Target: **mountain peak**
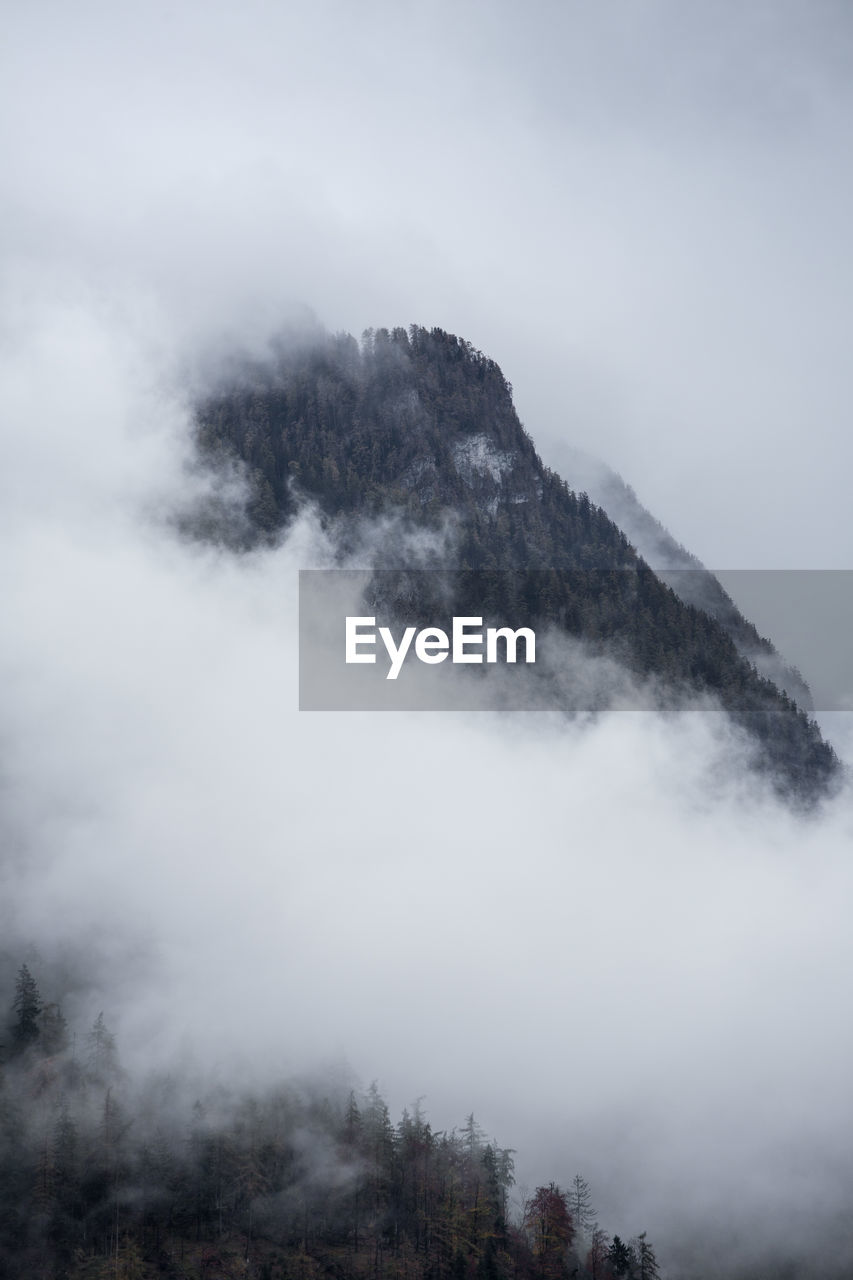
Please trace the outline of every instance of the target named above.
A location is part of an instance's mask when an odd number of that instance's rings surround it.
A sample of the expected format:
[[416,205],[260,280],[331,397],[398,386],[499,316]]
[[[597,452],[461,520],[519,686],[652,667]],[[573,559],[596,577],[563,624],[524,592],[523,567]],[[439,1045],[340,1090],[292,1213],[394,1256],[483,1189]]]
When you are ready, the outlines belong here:
[[[766,645],[732,607],[729,617],[707,583],[704,598],[684,599],[652,571],[610,515],[544,465],[516,414],[510,385],[497,364],[465,340],[442,330],[416,327],[367,330],[360,345],[348,334],[325,335],[309,343],[278,343],[270,360],[236,367],[227,383],[198,404],[197,443],[208,462],[240,460],[250,482],[248,541],[276,538],[307,497],[316,503],[340,539],[347,522],[396,513],[422,529],[438,530],[452,517],[456,536],[435,556],[434,568],[522,575],[510,591],[534,617],[622,664],[640,682],[653,677],[680,696],[712,695],[759,744],[759,762],[785,793],[805,799],[826,788],[837,771],[837,759],[816,728],[783,690],[759,674],[744,647],[747,640]],[[399,567],[399,547],[392,542],[375,547],[374,568]],[[493,580],[482,588],[481,610],[500,590]],[[468,611],[478,605],[477,592],[469,584]]]

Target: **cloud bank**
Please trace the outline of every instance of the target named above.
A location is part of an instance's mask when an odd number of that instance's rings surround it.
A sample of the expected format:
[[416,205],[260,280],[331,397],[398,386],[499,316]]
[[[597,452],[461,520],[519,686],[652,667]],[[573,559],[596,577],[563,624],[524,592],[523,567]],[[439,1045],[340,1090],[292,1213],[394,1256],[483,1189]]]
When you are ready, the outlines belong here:
[[10,458],[13,485],[4,509],[3,751],[6,950],[36,946],[43,957],[88,953],[85,982],[68,999],[110,1013],[128,1064],[139,1071],[185,1063],[251,1083],[345,1059],[359,1078],[380,1077],[395,1108],[423,1094],[436,1125],[455,1124],[472,1109],[499,1139],[518,1148],[521,1180],[567,1182],[578,1168],[592,1181],[600,1213],[680,1249],[702,1248],[725,1220],[734,1252],[776,1243],[788,1257],[830,1238],[853,1174],[847,1146],[852,1036],[842,1016],[852,956],[846,909],[852,888],[850,794],[809,820],[788,814],[744,771],[745,747],[720,716],[616,713],[571,727],[544,714],[302,714],[297,712],[297,569],[331,563],[329,540],[308,508],[277,546],[240,557],[180,540],[166,516],[188,490],[186,410],[136,335],[110,327],[101,313],[53,310],[20,339],[1,372],[26,430]]

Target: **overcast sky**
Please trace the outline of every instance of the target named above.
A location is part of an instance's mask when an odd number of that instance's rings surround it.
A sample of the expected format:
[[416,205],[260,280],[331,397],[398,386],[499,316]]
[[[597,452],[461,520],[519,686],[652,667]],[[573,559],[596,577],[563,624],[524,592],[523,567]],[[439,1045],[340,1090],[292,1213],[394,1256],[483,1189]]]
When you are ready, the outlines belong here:
[[604,457],[686,545],[715,568],[848,568],[853,538],[845,513],[850,444],[853,181],[853,16],[844,0],[599,3],[259,3],[35,3],[6,7],[3,44],[4,262],[7,288],[71,296],[82,287],[122,313],[158,312],[160,333],[266,332],[291,305],[307,304],[330,329],[420,323],[459,332],[498,361],[516,389],[521,418],[547,457],[550,442],[566,439]]
[[161,518],[184,495],[187,417],[181,377],[212,343],[260,345],[276,326],[306,306],[330,329],[420,323],[457,331],[498,361],[514,386],[519,414],[548,462],[566,442],[602,456],[683,543],[714,568],[853,568],[849,511],[853,188],[853,17],[846,3],[346,4],[33,4],[5,7],[0,74],[2,505],[4,623],[1,642],[6,928],[44,948],[85,939],[110,958],[111,1008],[129,1058],[164,1062],[186,1047],[207,1062],[244,1054],[261,1073],[343,1054],[364,1079],[379,1075],[397,1106],[421,1094],[441,1125],[477,1110],[499,1140],[519,1148],[527,1179],[590,1177],[606,1226],[670,1240],[711,1220],[812,1245],[826,1234],[819,1210],[850,1209],[849,988],[850,808],[845,798],[817,820],[795,819],[748,781],[739,744],[720,724],[623,716],[563,736],[536,718],[309,716],[295,712],[295,570],[328,554],[309,514],[280,548],[240,561],[178,544]]

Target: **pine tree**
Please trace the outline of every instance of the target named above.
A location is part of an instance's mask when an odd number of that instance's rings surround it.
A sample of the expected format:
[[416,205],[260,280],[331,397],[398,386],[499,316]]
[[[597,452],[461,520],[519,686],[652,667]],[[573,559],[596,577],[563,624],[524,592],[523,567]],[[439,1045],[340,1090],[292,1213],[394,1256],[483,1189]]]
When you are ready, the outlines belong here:
[[472,1111],[467,1117],[462,1130],[462,1136],[465,1150],[471,1160],[475,1159],[484,1144],[484,1134],[482,1128],[476,1120]]
[[25,963],[19,971],[16,984],[13,1006],[16,1018],[13,1028],[13,1038],[16,1051],[22,1052],[36,1042],[39,1036],[39,1016],[42,1010],[42,1004],[38,986]]
[[645,1230],[638,1236],[634,1246],[634,1252],[637,1260],[636,1271],[638,1280],[657,1280],[660,1273],[653,1247],[647,1242]]
[[40,1018],[40,1042],[42,1051],[49,1056],[61,1053],[68,1045],[68,1030],[66,1021],[58,1004],[50,1003],[43,1007]]
[[87,1037],[87,1066],[90,1073],[97,1079],[104,1082],[115,1076],[118,1066],[115,1038],[105,1024],[103,1012],[100,1012]]
[[592,1206],[591,1190],[588,1181],[577,1172],[572,1182],[568,1199],[576,1230],[581,1235],[586,1237],[595,1223],[596,1212]]
[[633,1259],[633,1251],[618,1235],[614,1235],[613,1240],[608,1250],[607,1257],[609,1265],[615,1276],[620,1277],[629,1273]]
[[79,1141],[77,1129],[63,1100],[60,1114],[54,1126],[51,1139],[53,1174],[54,1207],[50,1228],[50,1234],[60,1257],[64,1259],[69,1258],[79,1238],[80,1223],[77,1219],[81,1199]]
[[357,1149],[360,1144],[362,1132],[362,1118],[354,1090],[350,1090],[348,1098],[344,1122],[343,1140],[348,1149]]
[[77,1128],[64,1103],[61,1112],[55,1124],[52,1137],[52,1145],[56,1187],[58,1200],[64,1205],[71,1203],[76,1186],[78,1162],[78,1148],[79,1144]]

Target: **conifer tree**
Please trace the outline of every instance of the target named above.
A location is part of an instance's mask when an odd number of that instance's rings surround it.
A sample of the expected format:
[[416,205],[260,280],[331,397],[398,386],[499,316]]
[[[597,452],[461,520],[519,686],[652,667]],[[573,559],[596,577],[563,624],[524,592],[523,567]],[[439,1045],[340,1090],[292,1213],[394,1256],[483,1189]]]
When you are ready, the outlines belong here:
[[616,1277],[626,1276],[630,1272],[633,1260],[633,1251],[618,1235],[614,1235],[613,1240],[608,1250],[607,1258],[609,1265]]
[[68,1030],[66,1021],[58,1004],[50,1003],[43,1007],[40,1017],[40,1042],[42,1050],[46,1055],[54,1055],[62,1052],[68,1045]]
[[647,1240],[645,1231],[638,1236],[634,1246],[634,1253],[636,1257],[636,1270],[637,1280],[657,1280],[660,1274],[659,1268],[653,1247]]
[[568,1198],[576,1230],[582,1236],[586,1237],[593,1226],[596,1214],[592,1204],[591,1190],[588,1181],[577,1172],[572,1182]]
[[100,1012],[87,1037],[87,1065],[90,1072],[95,1078],[103,1082],[115,1075],[118,1065],[115,1038],[105,1024],[103,1012]]
[[16,1018],[13,1028],[13,1039],[16,1050],[22,1052],[34,1043],[39,1038],[39,1016],[42,1010],[42,1004],[38,987],[26,964],[22,964],[17,977],[13,1007]]

